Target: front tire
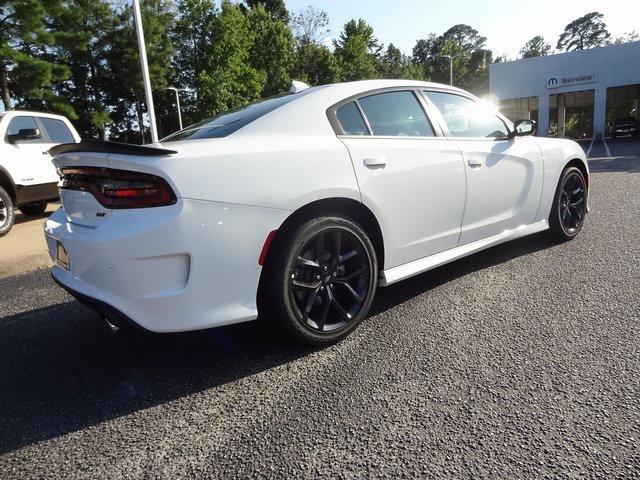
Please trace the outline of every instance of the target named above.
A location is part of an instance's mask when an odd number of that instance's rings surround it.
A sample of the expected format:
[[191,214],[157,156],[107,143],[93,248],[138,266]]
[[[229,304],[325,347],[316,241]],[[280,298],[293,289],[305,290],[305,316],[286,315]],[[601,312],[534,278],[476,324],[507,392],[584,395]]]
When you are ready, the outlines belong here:
[[11,229],[14,223],[15,219],[15,215],[13,202],[10,195],[6,191],[4,188],[0,187],[0,237],[6,235]]
[[276,239],[277,244],[265,267],[263,274],[260,302],[266,315],[290,337],[299,342],[314,345],[325,345],[337,342],[349,335],[368,314],[378,285],[378,267],[375,249],[363,228],[349,219],[337,216],[310,219],[285,228]]
[[588,191],[585,179],[583,174],[577,167],[567,167],[562,173],[557,187],[549,219],[550,229],[550,233],[553,238],[559,241],[567,241],[576,237],[583,226],[586,209]]
[[47,202],[37,202],[26,205],[20,206],[20,210],[24,215],[31,216],[41,215],[45,213],[47,206]]

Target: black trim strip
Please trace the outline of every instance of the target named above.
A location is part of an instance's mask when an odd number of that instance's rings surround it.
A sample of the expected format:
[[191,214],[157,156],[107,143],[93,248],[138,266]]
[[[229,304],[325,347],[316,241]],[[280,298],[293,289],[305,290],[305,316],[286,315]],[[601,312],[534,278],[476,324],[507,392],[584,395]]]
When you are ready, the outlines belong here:
[[82,152],[92,152],[105,153],[126,154],[140,156],[154,156],[172,154],[178,153],[176,151],[162,148],[147,146],[95,140],[84,140],[78,143],[67,143],[58,145],[49,149],[49,153],[53,156],[65,153]]
[[65,285],[54,276],[51,270],[51,277],[57,284],[80,302],[104,317],[108,318],[109,322],[121,328],[124,327],[132,327],[138,330],[150,333],[155,333],[143,327],[111,305],[83,294]]

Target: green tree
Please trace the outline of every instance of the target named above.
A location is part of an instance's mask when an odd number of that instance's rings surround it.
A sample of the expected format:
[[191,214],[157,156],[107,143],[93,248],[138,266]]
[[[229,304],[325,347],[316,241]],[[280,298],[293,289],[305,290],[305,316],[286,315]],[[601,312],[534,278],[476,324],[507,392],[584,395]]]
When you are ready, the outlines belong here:
[[210,43],[207,50],[201,54],[204,60],[203,70],[196,77],[197,105],[200,116],[206,116],[215,114],[260,98],[263,86],[266,80],[266,75],[252,66],[249,62],[255,36],[251,30],[249,21],[239,7],[227,0],[223,0],[221,10],[214,19],[211,30]]
[[488,72],[487,65],[492,61],[492,52],[485,49],[486,39],[478,31],[467,25],[460,24],[452,27],[439,36],[432,34],[426,38],[418,41],[413,50],[413,61],[423,69],[425,78],[439,83],[449,83],[449,61],[448,56],[452,57],[454,78],[453,83],[461,87],[470,89],[475,92],[482,93],[488,88]]
[[54,87],[56,93],[67,101],[71,109],[66,113],[76,120],[75,125],[82,137],[97,136],[104,139],[106,126],[111,122],[106,92],[111,88],[108,60],[108,52],[112,46],[110,42],[115,18],[107,0],[75,0],[66,3],[56,10],[51,20],[50,27],[56,34],[57,42],[52,48],[57,62],[66,65],[71,73],[64,81],[55,82]]
[[[108,40],[110,47],[108,56],[109,76],[108,102],[111,107],[110,115],[113,122],[110,134],[116,139],[130,141],[137,137],[144,143],[145,137],[144,114],[148,111],[142,78],[138,48],[132,9],[130,5],[125,5],[117,14],[115,27],[110,33]],[[172,71],[170,62],[173,50],[170,34],[174,18],[170,0],[143,0],[141,4],[142,21],[144,30],[151,85],[154,93],[154,105],[161,121],[165,103],[169,98],[166,91]]]
[[296,61],[293,73],[294,78],[305,82],[311,85],[320,85],[334,83],[340,81],[340,72],[337,60],[334,55],[327,47],[311,42],[303,42],[298,45],[296,53]]
[[388,46],[383,55],[380,56],[377,68],[379,77],[384,78],[413,79],[423,79],[423,75],[420,67],[412,62],[410,57],[406,56],[396,47],[391,42]]
[[551,46],[547,43],[545,41],[543,37],[538,35],[530,39],[523,47],[520,51],[521,58],[531,58],[536,57],[545,56],[549,54],[551,50]]
[[38,105],[47,100],[54,109],[69,114],[73,113],[63,101],[54,94],[50,87],[53,82],[64,79],[69,73],[66,67],[55,62],[47,47],[55,44],[55,37],[49,30],[46,25],[50,11],[56,7],[56,2],[52,0],[13,0],[0,3],[0,85],[2,102],[5,110],[12,109],[12,100],[22,105]]
[[207,67],[207,56],[210,49],[216,15],[213,0],[179,0],[176,5],[177,15],[176,21],[171,34],[172,44],[181,46],[175,52],[172,61],[174,76],[172,80],[173,86],[186,90],[180,93],[183,122],[186,126],[200,119],[197,108],[197,100],[199,92],[199,85],[198,80]]
[[566,26],[557,43],[557,49],[565,51],[580,50],[606,45],[610,38],[610,34],[607,30],[606,25],[603,20],[603,15],[598,12],[591,12],[571,22]]
[[373,28],[360,18],[359,20],[351,20],[346,24],[337,41],[334,41],[335,52],[340,68],[342,81],[348,81],[375,78],[376,74],[376,70],[377,58],[382,48],[373,34]]
[[246,4],[251,10],[261,4],[264,6],[265,10],[269,12],[277,19],[285,23],[289,23],[289,13],[286,7],[284,0],[246,0]]
[[266,80],[262,92],[262,96],[269,96],[287,91],[291,83],[290,73],[294,66],[295,60],[295,52],[292,32],[286,24],[269,13],[261,3],[248,12],[249,27],[253,35],[253,42],[250,53],[249,61],[250,65],[263,74]]

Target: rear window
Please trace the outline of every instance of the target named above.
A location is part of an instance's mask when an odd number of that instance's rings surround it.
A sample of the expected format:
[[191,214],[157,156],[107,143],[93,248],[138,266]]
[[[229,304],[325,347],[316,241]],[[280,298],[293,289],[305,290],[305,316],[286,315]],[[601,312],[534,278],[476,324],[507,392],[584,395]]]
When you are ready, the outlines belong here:
[[266,114],[284,105],[305,95],[311,91],[316,90],[310,88],[298,93],[288,93],[265,99],[236,108],[207,119],[203,120],[175,133],[168,136],[161,140],[163,142],[215,138],[225,137],[233,133]]
[[53,143],[74,143],[75,140],[70,130],[62,120],[42,117],[38,117],[44,126],[50,138]]

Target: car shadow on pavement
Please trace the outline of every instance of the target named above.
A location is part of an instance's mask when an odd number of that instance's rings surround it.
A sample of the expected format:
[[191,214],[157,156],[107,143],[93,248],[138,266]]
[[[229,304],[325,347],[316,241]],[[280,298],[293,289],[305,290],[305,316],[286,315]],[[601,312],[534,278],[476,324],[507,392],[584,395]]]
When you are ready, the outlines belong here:
[[[0,453],[5,453],[35,443],[87,428],[99,423],[221,385],[293,361],[315,350],[282,341],[261,321],[196,332],[161,335],[130,331],[113,335],[94,313],[74,300],[65,303],[6,317],[0,319]],[[380,290],[371,313],[375,315],[459,277],[554,245],[542,235],[535,235],[499,246]]]

